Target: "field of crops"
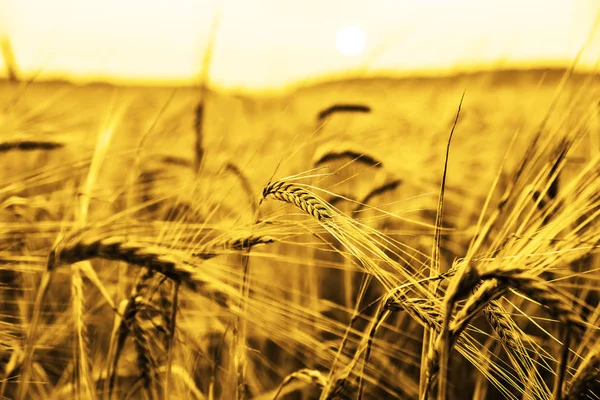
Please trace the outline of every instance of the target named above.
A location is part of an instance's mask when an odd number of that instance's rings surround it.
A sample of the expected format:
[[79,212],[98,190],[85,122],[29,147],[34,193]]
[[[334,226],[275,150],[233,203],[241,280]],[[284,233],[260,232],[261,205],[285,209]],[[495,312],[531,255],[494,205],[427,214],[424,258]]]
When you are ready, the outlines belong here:
[[0,318],[1,396],[12,399],[429,399],[577,399],[600,399],[600,82],[597,77],[557,71],[507,71],[423,79],[369,79],[321,83],[284,93],[255,95],[213,90],[201,101],[198,88],[145,88],[0,81],[0,296],[3,306]]

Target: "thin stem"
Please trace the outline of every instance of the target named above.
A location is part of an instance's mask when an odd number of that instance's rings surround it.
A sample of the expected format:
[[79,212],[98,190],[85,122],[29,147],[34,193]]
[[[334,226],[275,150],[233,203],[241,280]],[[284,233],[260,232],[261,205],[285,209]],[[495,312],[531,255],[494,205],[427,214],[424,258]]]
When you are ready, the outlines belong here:
[[556,377],[554,382],[553,395],[554,400],[563,400],[563,386],[568,362],[569,352],[569,348],[572,328],[567,324],[566,326],[562,327],[563,339],[562,350],[558,366],[557,367],[557,372]]
[[164,388],[164,398],[167,399],[169,398],[169,385],[171,376],[173,356],[174,351],[173,346],[175,342],[176,326],[176,319],[178,300],[178,295],[180,284],[179,282],[174,282],[174,285],[172,303],[170,313],[171,317],[170,321],[169,332],[170,334],[168,342],[167,368]]

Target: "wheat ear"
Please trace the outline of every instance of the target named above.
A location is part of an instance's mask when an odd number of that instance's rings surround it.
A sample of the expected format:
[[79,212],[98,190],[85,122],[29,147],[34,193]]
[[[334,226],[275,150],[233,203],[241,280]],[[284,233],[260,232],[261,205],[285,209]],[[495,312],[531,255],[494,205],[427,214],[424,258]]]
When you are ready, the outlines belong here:
[[500,282],[521,292],[548,308],[550,314],[577,331],[581,331],[585,329],[585,324],[573,310],[567,299],[568,295],[560,290],[549,285],[547,281],[537,276],[518,273],[513,274],[498,270],[487,273],[481,275],[482,279],[496,279]]
[[332,216],[329,209],[321,199],[309,191],[295,184],[281,180],[268,184],[263,191],[263,198],[272,198],[292,204],[322,222],[330,220]]
[[60,262],[71,264],[81,261],[97,258],[124,262],[144,267],[159,273],[175,281],[179,281],[193,287],[197,287],[197,281],[193,279],[195,273],[191,265],[174,255],[175,251],[137,242],[129,241],[124,237],[115,236],[107,238],[82,239],[74,241],[70,241],[54,248],[49,256],[47,269],[52,272]]
[[487,321],[499,339],[511,362],[525,387],[523,392],[535,394],[536,398],[545,399],[549,398],[550,393],[544,382],[535,371],[536,367],[533,360],[527,354],[527,350],[523,342],[530,340],[518,326],[498,300],[494,300],[483,309],[483,313]]
[[229,250],[234,250],[238,251],[247,250],[257,245],[273,243],[275,239],[271,237],[263,235],[251,234],[247,236],[236,238],[227,238],[224,240],[220,240],[214,243],[210,243],[206,246],[198,251],[193,252],[191,256],[203,259],[210,259],[218,256],[221,252]]

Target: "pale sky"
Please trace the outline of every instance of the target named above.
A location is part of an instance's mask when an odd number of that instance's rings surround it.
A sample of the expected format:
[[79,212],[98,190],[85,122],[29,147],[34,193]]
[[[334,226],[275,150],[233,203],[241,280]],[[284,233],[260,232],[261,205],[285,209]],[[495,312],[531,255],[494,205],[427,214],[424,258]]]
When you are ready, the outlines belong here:
[[[566,65],[576,54],[588,35],[600,8],[599,0],[102,0],[0,0],[0,29],[10,36],[18,66],[25,76],[42,69],[42,77],[63,78],[84,82],[89,80],[164,81],[193,84],[198,81],[212,23],[220,6],[220,15],[211,70],[212,81],[221,86],[257,89],[274,87],[350,71],[364,75],[385,71],[416,74],[420,71],[473,69],[477,66],[492,67]],[[365,52],[351,57],[342,55],[335,49],[336,32],[348,25],[359,25],[366,34]],[[586,52],[583,62],[593,65],[600,56],[600,32],[596,32],[595,46]],[[0,73],[6,74],[1,64]]]

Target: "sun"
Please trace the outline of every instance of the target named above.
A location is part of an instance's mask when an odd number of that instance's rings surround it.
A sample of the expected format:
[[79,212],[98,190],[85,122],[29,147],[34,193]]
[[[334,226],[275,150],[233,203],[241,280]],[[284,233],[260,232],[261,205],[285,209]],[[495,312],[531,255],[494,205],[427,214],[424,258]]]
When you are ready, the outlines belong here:
[[366,35],[361,27],[353,25],[349,25],[339,30],[336,36],[336,46],[338,51],[342,54],[348,56],[354,56],[360,54],[364,50],[366,43]]

